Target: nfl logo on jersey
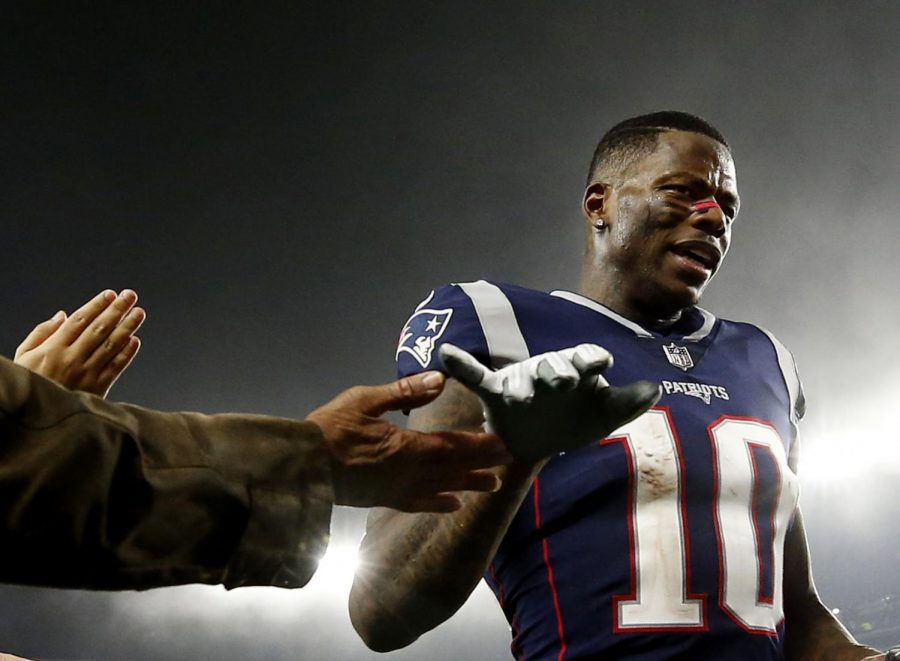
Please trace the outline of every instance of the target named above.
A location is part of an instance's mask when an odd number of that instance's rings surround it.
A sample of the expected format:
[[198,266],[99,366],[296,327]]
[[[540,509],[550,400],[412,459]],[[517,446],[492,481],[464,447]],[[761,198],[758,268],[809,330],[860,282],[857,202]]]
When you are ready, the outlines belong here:
[[402,352],[409,353],[425,369],[431,361],[436,342],[440,338],[447,326],[453,313],[452,309],[435,310],[431,309],[421,309],[411,316],[405,325],[400,337],[396,354],[397,359]]
[[685,371],[691,369],[694,365],[692,358],[687,348],[683,346],[678,346],[673,343],[662,347],[666,355],[669,362],[674,366]]

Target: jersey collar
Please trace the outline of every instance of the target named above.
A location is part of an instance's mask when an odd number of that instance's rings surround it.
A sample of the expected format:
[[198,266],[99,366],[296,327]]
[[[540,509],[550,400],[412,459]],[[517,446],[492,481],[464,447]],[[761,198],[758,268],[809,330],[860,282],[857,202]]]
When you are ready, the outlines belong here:
[[[639,337],[652,338],[661,336],[661,334],[649,331],[638,324],[620,315],[598,302],[576,293],[564,290],[553,290],[550,295],[567,300],[571,302],[593,310],[603,315],[634,332]],[[716,321],[715,315],[701,308],[695,307],[691,309],[698,318],[694,325],[697,329],[680,338],[682,342],[697,342],[707,337],[711,332]]]

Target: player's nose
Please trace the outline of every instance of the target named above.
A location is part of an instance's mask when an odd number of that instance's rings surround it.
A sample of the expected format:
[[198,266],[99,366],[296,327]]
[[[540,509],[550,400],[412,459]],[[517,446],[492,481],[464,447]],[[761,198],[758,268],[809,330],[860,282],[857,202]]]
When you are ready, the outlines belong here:
[[728,226],[724,212],[714,198],[708,198],[695,203],[692,207],[692,213],[690,217],[690,221],[695,227],[716,238],[721,238],[725,235]]

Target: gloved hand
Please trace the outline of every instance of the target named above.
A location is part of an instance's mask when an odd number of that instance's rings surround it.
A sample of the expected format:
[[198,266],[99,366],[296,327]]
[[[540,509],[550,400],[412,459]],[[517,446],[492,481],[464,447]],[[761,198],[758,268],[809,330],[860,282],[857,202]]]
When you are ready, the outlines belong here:
[[489,429],[503,438],[511,454],[517,459],[531,462],[603,439],[616,429],[636,418],[657,402],[661,394],[658,385],[646,381],[639,381],[623,387],[611,387],[600,374],[612,365],[613,358],[605,349],[593,344],[582,344],[572,348],[541,354],[493,371],[485,367],[465,351],[451,344],[442,344],[439,354],[448,373],[472,391],[481,399]]

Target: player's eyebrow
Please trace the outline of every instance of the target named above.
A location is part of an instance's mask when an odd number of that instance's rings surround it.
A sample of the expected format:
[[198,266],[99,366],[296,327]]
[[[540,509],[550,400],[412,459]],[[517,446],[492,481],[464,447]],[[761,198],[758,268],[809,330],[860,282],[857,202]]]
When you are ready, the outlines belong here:
[[670,171],[659,176],[653,183],[658,184],[677,179],[681,180],[693,186],[700,188],[712,188],[710,182],[705,178],[694,173],[683,171]]

